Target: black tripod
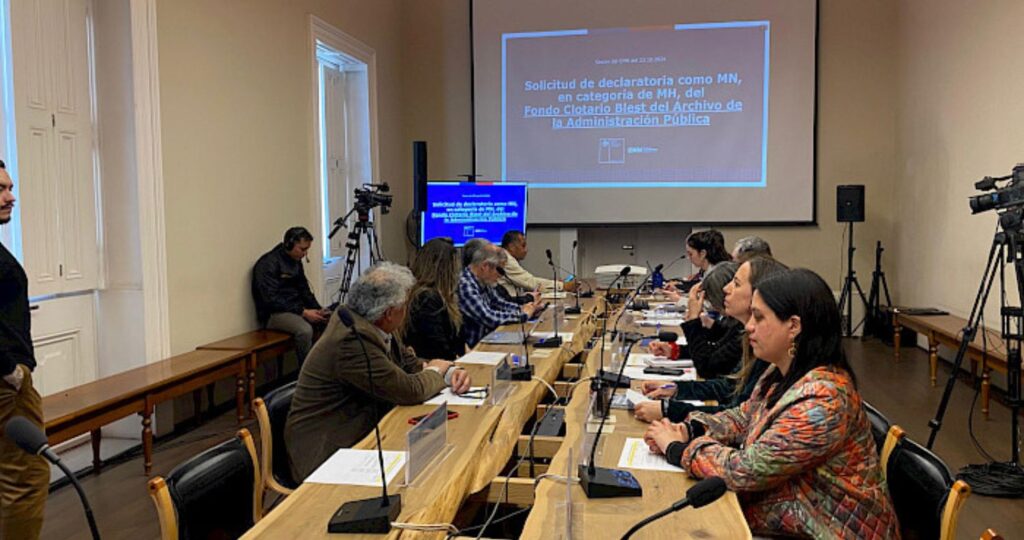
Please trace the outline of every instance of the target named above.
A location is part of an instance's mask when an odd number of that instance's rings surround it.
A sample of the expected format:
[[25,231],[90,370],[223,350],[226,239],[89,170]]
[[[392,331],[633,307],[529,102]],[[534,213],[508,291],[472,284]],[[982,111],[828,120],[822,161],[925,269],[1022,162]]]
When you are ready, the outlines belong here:
[[370,218],[370,208],[358,203],[344,216],[335,221],[334,227],[328,236],[329,240],[335,235],[341,227],[347,227],[346,223],[352,215],[356,213],[356,220],[349,232],[346,244],[347,252],[345,265],[337,297],[337,304],[343,303],[360,260],[361,246],[361,239],[365,236],[369,257],[370,266],[382,260],[379,241],[376,234],[374,223]]
[[881,295],[884,293],[886,307],[891,307],[892,303],[885,275],[881,267],[881,259],[884,249],[879,241],[877,240],[875,254],[875,268],[872,274],[872,280],[868,297],[868,312],[865,324],[865,335],[873,335],[881,337],[887,328],[887,322],[886,314],[881,305]]
[[1003,231],[995,234],[988,258],[985,271],[966,326],[935,418],[928,423],[931,430],[927,444],[930,450],[933,446],[952,393],[957,376],[970,343],[974,340],[987,299],[998,272],[1000,285],[1000,300],[1001,330],[1006,349],[1008,386],[1007,391],[1007,403],[1011,411],[1011,461],[1003,466],[1003,470],[993,474],[1005,479],[1009,475],[1024,476],[1024,471],[1020,467],[1019,436],[1019,412],[1022,405],[1021,394],[1021,344],[1024,337],[1024,313],[1019,304],[1015,306],[1006,306],[1005,268],[1007,264],[1013,264],[1019,300],[1024,303],[1024,228],[1021,221],[1024,216],[1020,210],[1001,213],[1000,222]]
[[[853,313],[853,293],[855,288],[866,310],[868,303],[864,293],[856,277],[854,266],[854,255],[855,249],[853,238],[853,222],[849,222],[848,228],[847,273],[845,277],[839,303],[839,310],[840,314],[845,314],[844,336],[853,336],[852,311]],[[860,323],[856,326],[859,327]]]

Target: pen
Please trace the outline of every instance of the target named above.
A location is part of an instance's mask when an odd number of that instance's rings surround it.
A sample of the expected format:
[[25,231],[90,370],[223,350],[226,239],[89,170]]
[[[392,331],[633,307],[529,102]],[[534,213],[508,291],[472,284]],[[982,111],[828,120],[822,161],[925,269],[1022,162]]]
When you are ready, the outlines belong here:
[[663,390],[672,389],[676,387],[676,385],[671,383],[670,383],[668,384],[663,385],[658,389],[665,389]]

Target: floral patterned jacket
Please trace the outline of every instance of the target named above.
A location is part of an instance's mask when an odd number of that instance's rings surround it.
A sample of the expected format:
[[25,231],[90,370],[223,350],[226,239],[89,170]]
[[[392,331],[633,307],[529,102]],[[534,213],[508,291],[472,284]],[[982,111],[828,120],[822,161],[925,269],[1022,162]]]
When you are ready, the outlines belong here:
[[899,539],[899,528],[861,398],[848,372],[834,367],[821,367],[812,370],[799,380],[769,409],[765,398],[759,397],[766,377],[777,368],[771,367],[761,379],[751,398],[738,407],[715,414],[695,413],[689,418],[707,425],[706,433],[690,442],[683,453],[681,465],[693,475],[699,477],[720,476],[739,497],[751,530],[817,538]]

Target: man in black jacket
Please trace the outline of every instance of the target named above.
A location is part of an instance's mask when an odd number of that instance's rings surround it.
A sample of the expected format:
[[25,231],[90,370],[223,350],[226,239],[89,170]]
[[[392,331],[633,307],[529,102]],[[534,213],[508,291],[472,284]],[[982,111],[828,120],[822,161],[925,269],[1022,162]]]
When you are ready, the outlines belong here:
[[[30,314],[27,276],[18,261],[4,246],[0,245],[0,538],[35,539],[39,537],[43,522],[44,507],[47,496],[50,472],[49,466],[42,457],[26,453],[3,435],[3,427],[12,416],[23,416],[43,430],[43,421],[41,397],[33,387],[31,373],[36,365],[30,330]],[[0,160],[0,224],[9,223],[14,207],[13,183]]]
[[286,231],[283,241],[261,257],[253,267],[252,292],[260,324],[268,328],[290,333],[294,336],[297,357],[301,365],[311,347],[314,327],[326,324],[329,313],[323,309],[314,296],[306,279],[301,261],[307,254],[313,241],[311,233],[303,227],[293,227]]

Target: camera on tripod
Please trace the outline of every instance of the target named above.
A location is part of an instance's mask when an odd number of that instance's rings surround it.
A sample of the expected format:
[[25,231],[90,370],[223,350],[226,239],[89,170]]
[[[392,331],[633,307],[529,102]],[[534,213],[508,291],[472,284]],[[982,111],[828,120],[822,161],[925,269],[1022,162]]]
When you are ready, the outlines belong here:
[[393,195],[387,194],[390,190],[389,185],[385,182],[380,184],[363,184],[363,186],[354,190],[354,194],[356,198],[355,208],[359,214],[366,214],[372,209],[379,206],[382,214],[388,214],[393,200]]
[[[975,183],[974,187],[980,191],[989,191],[996,190],[993,192],[974,196],[969,198],[969,203],[972,213],[975,214],[990,210],[1001,210],[1024,204],[1024,168],[1024,164],[1017,164],[1013,169],[1011,175],[1000,177],[986,177]],[[998,182],[1009,180],[1007,184],[1002,187],[997,187]]]

